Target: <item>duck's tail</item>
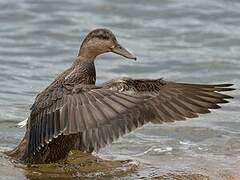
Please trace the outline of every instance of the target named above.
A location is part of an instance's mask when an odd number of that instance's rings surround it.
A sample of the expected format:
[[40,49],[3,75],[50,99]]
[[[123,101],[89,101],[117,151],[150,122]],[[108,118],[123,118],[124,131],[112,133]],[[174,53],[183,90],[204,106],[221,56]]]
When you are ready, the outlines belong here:
[[4,153],[10,157],[14,160],[18,161],[22,161],[26,158],[28,149],[28,132],[26,132],[24,137],[18,146],[12,150],[4,152]]

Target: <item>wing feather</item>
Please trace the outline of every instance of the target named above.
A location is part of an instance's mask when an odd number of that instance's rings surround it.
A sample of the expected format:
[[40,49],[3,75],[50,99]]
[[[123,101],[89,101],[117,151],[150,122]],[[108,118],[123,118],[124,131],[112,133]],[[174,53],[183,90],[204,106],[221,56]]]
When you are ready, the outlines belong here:
[[230,84],[211,85],[178,83],[165,81],[161,79],[153,80],[135,80],[126,78],[111,81],[99,87],[90,85],[82,85],[63,87],[57,89],[41,101],[40,95],[37,99],[32,108],[30,123],[30,142],[29,149],[31,153],[35,153],[40,148],[45,146],[50,143],[53,139],[57,139],[61,134],[66,136],[74,134],[78,136],[77,142],[74,146],[82,150],[91,152],[105,146],[117,139],[121,136],[149,122],[155,123],[172,122],[189,118],[194,118],[201,114],[209,113],[211,109],[216,109],[221,107],[217,104],[229,102],[225,99],[231,99],[232,97],[228,95],[220,93],[221,92],[233,90]]

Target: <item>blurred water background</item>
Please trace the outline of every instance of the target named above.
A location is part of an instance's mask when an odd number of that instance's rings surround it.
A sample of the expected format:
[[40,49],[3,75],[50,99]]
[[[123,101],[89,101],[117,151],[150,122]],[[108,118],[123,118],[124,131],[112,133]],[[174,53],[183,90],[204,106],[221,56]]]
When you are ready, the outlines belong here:
[[[138,62],[127,61],[117,55],[109,54],[103,55],[97,59],[97,82],[100,83],[119,76],[128,76],[138,78],[156,78],[163,77],[170,80],[199,83],[234,83],[236,88],[240,88],[240,2],[236,0],[227,1],[223,0],[160,0],[120,0],[116,1],[106,0],[40,0],[9,0],[0,2],[0,149],[3,150],[15,147],[23,136],[24,130],[16,127],[16,123],[28,117],[29,108],[38,92],[44,89],[57,75],[71,64],[86,33],[95,28],[102,27],[110,28],[116,35],[121,43],[138,57]],[[240,177],[240,90],[230,93],[236,97],[230,104],[224,105],[223,109],[211,111],[212,113],[190,121],[159,125],[148,125],[123,138],[99,152],[99,156],[110,159],[134,159],[140,162],[139,170],[126,178],[138,178],[155,177],[165,173],[174,172],[191,172],[204,174],[213,179],[224,179]],[[20,170],[15,168],[8,160],[0,156],[0,179],[25,179],[24,173]]]

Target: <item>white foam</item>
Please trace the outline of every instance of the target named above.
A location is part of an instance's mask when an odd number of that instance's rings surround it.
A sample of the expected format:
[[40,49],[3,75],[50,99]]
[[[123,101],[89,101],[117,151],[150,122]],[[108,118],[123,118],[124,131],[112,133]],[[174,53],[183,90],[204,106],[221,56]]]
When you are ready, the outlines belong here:
[[151,147],[145,151],[141,153],[139,153],[135,155],[132,156],[142,156],[146,154],[154,149],[154,146]]
[[165,148],[156,148],[152,150],[155,152],[161,153],[166,152],[170,152],[174,149],[171,147],[167,147]]
[[0,147],[0,152],[4,152],[12,150],[10,147]]

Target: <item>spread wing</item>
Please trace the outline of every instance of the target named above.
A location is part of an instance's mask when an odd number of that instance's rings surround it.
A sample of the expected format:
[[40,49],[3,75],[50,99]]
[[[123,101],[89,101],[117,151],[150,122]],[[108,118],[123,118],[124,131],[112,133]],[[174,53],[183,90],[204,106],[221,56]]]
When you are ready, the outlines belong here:
[[220,108],[219,103],[227,103],[226,99],[233,97],[218,92],[233,90],[230,84],[212,85],[202,85],[188,84],[169,82],[160,79],[156,80],[144,80],[122,79],[117,79],[106,83],[99,87],[83,85],[73,86],[70,85],[55,89],[43,97],[39,97],[33,107],[28,124],[29,134],[29,152],[33,153],[37,151],[53,140],[61,135],[68,135],[75,134],[79,137],[74,147],[86,151],[90,151],[97,150],[121,136],[148,122],[158,123],[171,122],[178,120],[183,120],[186,118],[192,118],[196,117],[200,114],[209,113],[209,109],[213,109]]
[[99,127],[98,129],[94,129],[80,133],[80,138],[76,145],[78,149],[91,151],[92,149],[97,150],[101,147],[113,141],[124,134],[137,128],[148,122],[157,123],[172,122],[180,120],[184,120],[187,118],[193,118],[198,117],[198,114],[210,113],[210,109],[216,109],[221,107],[218,104],[229,102],[225,99],[231,99],[232,97],[219,92],[235,90],[233,88],[229,88],[232,84],[207,85],[178,83],[165,81],[161,79],[152,80],[146,79],[141,79],[135,80],[127,78],[121,79],[114,79],[102,85],[102,88],[120,92],[124,94],[132,95],[142,97],[146,96],[150,97],[132,108],[124,114],[114,118],[111,122],[111,125]]
[[219,93],[223,91],[230,91],[235,89],[228,87],[233,85],[231,84],[208,85],[196,84],[177,83],[173,82],[165,81],[161,79],[151,80],[145,80],[121,79],[119,80],[111,81],[105,84],[104,86],[110,89],[119,91],[128,94],[132,94],[140,96],[144,96],[148,95],[152,97],[147,101],[145,102],[145,106],[148,106],[147,110],[154,114],[155,119],[149,120],[154,123],[168,122],[172,122],[178,120],[183,120],[186,118],[191,118],[198,117],[198,114],[203,114],[211,112],[209,109],[217,109],[221,107],[218,104],[229,102],[225,99],[233,98],[231,96]]
[[[28,122],[27,128],[29,131],[29,138],[28,153],[33,154],[51,142],[53,138],[57,138],[61,135],[68,135],[86,132],[90,133],[94,129],[101,131],[99,127],[107,127],[112,125],[114,119],[118,119],[119,116],[127,112],[138,104],[144,102],[147,96],[135,96],[126,94],[108,89],[105,89],[91,85],[80,85],[74,86],[68,85],[49,91],[43,95],[40,93],[31,109],[30,119]],[[56,149],[62,148],[60,146]]]

